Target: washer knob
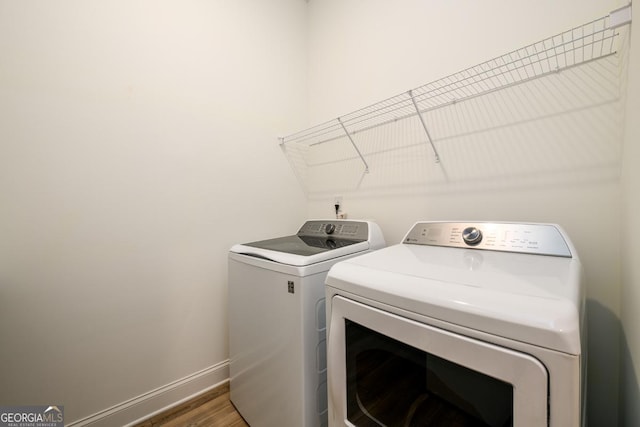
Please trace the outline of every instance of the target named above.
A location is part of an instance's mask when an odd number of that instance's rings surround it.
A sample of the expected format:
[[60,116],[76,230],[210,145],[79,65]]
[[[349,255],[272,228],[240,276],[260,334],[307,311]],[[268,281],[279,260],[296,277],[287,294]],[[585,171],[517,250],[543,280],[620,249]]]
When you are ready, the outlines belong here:
[[462,233],[462,237],[465,243],[469,245],[476,245],[481,242],[483,236],[481,230],[475,227],[466,227]]
[[325,229],[326,234],[333,234],[336,228],[335,224],[329,223],[330,224],[326,224]]

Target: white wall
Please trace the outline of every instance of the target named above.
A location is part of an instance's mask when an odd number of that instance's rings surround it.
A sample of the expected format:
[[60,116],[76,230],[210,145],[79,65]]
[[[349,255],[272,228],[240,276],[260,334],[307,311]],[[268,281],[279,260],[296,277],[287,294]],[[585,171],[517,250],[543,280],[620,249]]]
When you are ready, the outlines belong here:
[[[399,242],[404,232],[417,220],[471,219],[482,220],[506,220],[559,223],[568,231],[578,250],[586,270],[589,320],[589,421],[592,426],[617,425],[618,421],[621,273],[620,268],[622,191],[620,181],[622,135],[619,97],[602,105],[526,121],[522,124],[482,133],[453,150],[442,141],[441,166],[425,165],[428,170],[443,167],[454,171],[449,180],[405,186],[388,182],[386,187],[373,166],[362,182],[350,189],[342,189],[343,207],[350,217],[368,217],[379,222],[389,243]],[[310,122],[319,123],[392,96],[605,15],[619,5],[617,1],[485,1],[427,2],[416,0],[389,1],[381,0],[325,0],[310,2]],[[309,217],[331,215],[333,194],[320,192],[309,197]],[[410,177],[412,170],[404,170],[405,159],[390,156],[379,163],[391,177]],[[475,112],[490,113],[499,110],[502,95],[496,94],[492,99],[475,101]],[[506,151],[490,151],[493,138],[482,139],[484,135],[503,137],[498,142]],[[513,160],[528,168],[525,173],[505,166]],[[556,161],[560,168],[549,172],[547,165]],[[515,106],[526,105],[526,93]],[[638,311],[638,303],[631,303],[630,311]],[[536,160],[527,164],[527,154]],[[452,126],[464,126],[451,120]]]
[[640,425],[640,262],[640,247],[634,233],[640,214],[640,169],[637,165],[640,154],[640,123],[637,119],[640,115],[640,80],[639,76],[640,64],[640,33],[637,26],[640,21],[640,10],[637,5],[633,13],[637,28],[632,32],[629,73],[629,85],[627,94],[626,125],[623,171],[624,203],[622,226],[623,255],[622,262],[623,267],[621,301],[622,342],[621,359],[621,425],[628,427]]
[[67,424],[228,360],[226,254],[232,243],[288,233],[304,220],[305,199],[277,143],[277,136],[306,123],[306,4],[303,0],[249,1],[96,1],[64,0],[53,2],[0,0],[0,343],[0,401],[3,405],[64,404]]

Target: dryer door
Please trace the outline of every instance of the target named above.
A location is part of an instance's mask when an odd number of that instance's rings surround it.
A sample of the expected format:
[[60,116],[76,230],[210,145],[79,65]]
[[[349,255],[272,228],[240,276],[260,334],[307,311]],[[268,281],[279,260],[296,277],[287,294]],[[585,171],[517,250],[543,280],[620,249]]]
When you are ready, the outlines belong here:
[[547,426],[548,375],[543,365],[531,356],[430,326],[335,295],[332,300],[328,346],[329,424],[333,426]]

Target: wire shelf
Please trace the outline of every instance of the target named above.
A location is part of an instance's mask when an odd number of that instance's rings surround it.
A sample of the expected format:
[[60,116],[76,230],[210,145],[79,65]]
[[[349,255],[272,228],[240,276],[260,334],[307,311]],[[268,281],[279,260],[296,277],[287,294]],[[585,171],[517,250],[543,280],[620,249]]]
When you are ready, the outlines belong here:
[[368,165],[359,150],[353,137],[357,133],[403,119],[418,116],[422,122],[428,140],[434,151],[437,162],[439,157],[422,117],[424,113],[529,81],[611,55],[616,54],[616,40],[618,35],[614,24],[609,22],[611,14],[601,18],[508,53],[406,92],[368,106],[332,120],[280,138],[283,149],[295,145],[302,144],[309,147],[347,137],[368,171]]
[[[604,125],[600,117],[614,117],[613,103],[617,97],[620,82],[618,49],[624,46],[626,32],[618,33],[618,28],[631,22],[629,5],[598,19],[334,119],[280,138],[280,145],[307,194],[327,194],[354,189],[393,188],[405,189],[423,183],[466,182],[488,177],[485,170],[479,171],[473,157],[493,153],[491,172],[505,176],[526,172],[536,176],[536,168],[563,173],[569,168],[562,159],[576,158],[575,154],[558,155],[561,148],[552,144],[560,134],[563,148],[581,141],[583,145],[578,151],[593,154],[593,158],[579,160],[589,169],[597,163],[614,163],[615,149],[603,156],[600,144],[607,139],[595,138],[606,126],[615,126],[615,119]],[[573,128],[574,132],[567,138],[566,128]]]

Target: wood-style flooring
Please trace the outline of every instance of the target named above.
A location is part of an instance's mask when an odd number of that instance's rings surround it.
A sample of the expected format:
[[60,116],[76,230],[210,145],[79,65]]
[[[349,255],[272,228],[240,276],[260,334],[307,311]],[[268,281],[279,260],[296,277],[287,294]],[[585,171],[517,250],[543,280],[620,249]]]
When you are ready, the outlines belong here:
[[152,417],[134,426],[135,427],[154,427],[158,426],[169,427],[248,427],[248,425],[234,408],[229,399],[229,384],[228,382],[188,401],[184,403]]

